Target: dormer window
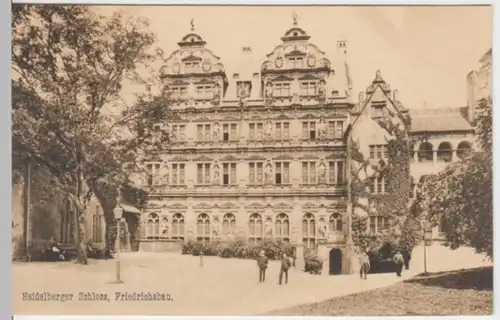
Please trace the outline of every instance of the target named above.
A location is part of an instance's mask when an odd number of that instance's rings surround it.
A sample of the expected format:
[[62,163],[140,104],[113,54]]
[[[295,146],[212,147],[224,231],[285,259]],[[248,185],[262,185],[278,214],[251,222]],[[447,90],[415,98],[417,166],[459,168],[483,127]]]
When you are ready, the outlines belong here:
[[304,58],[302,57],[289,57],[287,62],[288,64],[288,68],[291,69],[300,69],[304,67]]
[[211,99],[213,98],[213,94],[212,85],[200,85],[196,86],[196,93],[197,99]]
[[194,72],[198,70],[199,69],[200,63],[196,61],[193,61],[189,62],[185,62],[184,66],[185,68],[185,72]]
[[291,96],[290,87],[291,87],[290,83],[278,83],[274,84],[273,92],[273,96],[276,97],[289,97]]
[[317,93],[317,83],[314,81],[307,81],[305,82],[301,82],[300,85],[300,95],[303,96],[315,96]]

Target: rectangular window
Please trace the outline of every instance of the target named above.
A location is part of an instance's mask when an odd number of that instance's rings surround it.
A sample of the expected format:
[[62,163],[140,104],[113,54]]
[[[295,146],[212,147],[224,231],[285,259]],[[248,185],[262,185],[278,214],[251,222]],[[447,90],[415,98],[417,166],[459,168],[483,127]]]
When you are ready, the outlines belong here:
[[201,163],[197,164],[197,184],[201,184],[199,185],[205,184],[209,184],[210,182],[210,164],[208,163]]
[[277,83],[275,84],[274,85],[273,92],[273,96],[276,97],[290,97],[291,94],[290,89],[290,83]]
[[316,184],[316,163],[314,162],[302,162],[302,183],[305,184]]
[[158,163],[151,164],[151,163],[146,165],[147,176],[147,180],[148,186],[156,185],[159,183],[160,179],[160,164]]
[[170,89],[172,93],[172,98],[179,99],[185,98],[185,97],[187,94],[187,87],[185,86],[174,86],[170,88]]
[[289,162],[276,162],[275,165],[275,184],[279,185],[284,184],[289,184]]
[[333,139],[338,139],[343,137],[343,121],[329,121],[327,127],[327,134],[328,138]]
[[290,69],[302,69],[304,66],[304,61],[303,57],[289,57],[287,61],[287,67]]
[[369,148],[369,153],[370,159],[387,159],[388,157],[388,147],[385,143],[384,145],[380,144],[382,145],[370,145]]
[[176,163],[172,164],[172,184],[175,185],[184,185],[185,183],[185,164],[180,163]]
[[289,122],[276,122],[275,125],[275,139],[278,140],[288,140],[289,138]]
[[344,161],[331,161],[330,163],[329,161],[328,171],[329,169],[328,176],[328,183],[331,184],[340,185],[344,185],[345,183],[345,168]]
[[302,122],[302,138],[304,139],[311,140],[315,140],[316,138],[316,123],[313,121],[310,122],[308,121],[304,122]]
[[256,127],[255,123],[250,123],[249,126],[249,140],[255,140],[256,136]]
[[388,180],[383,177],[372,177],[370,183],[370,192],[373,194],[383,194],[388,192]]
[[229,124],[224,124],[223,127],[223,141],[228,142],[230,140],[229,131]]
[[223,166],[223,185],[236,185],[237,181],[236,180],[236,163],[224,163]]
[[211,125],[209,124],[198,124],[197,127],[197,140],[200,142],[206,142],[211,141]]
[[370,223],[369,232],[373,234],[377,234],[381,232],[384,232],[389,230],[389,223],[386,217],[377,216],[374,216],[370,217]]
[[264,136],[263,133],[263,123],[257,123],[257,132],[256,136],[257,140],[262,140]]
[[382,105],[378,105],[376,106],[372,106],[371,110],[371,114],[372,118],[382,118],[384,114],[384,106]]
[[317,93],[317,83],[315,82],[301,82],[300,85],[300,95],[303,96],[315,96]]
[[238,140],[237,131],[237,125],[235,124],[230,124],[230,134],[229,132],[230,140],[232,141],[236,141]]
[[263,123],[259,122],[257,123],[249,123],[249,140],[258,141],[258,140],[262,140],[264,137],[263,127]]
[[263,183],[263,163],[261,162],[250,162],[249,165],[249,184],[254,185],[264,184]]
[[180,142],[185,141],[185,125],[174,125],[172,126],[171,135],[171,140],[174,141]]

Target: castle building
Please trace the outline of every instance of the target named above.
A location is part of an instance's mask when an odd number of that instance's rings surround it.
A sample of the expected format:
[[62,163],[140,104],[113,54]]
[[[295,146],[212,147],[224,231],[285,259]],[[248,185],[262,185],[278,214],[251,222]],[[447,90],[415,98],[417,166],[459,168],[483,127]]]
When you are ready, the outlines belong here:
[[[329,263],[324,263],[326,274],[350,273],[348,243],[347,151],[345,134],[348,127],[352,127],[352,136],[360,142],[361,152],[371,159],[388,157],[385,135],[376,123],[376,119],[388,112],[398,115],[410,114],[413,118],[412,135],[425,137],[415,150],[415,158],[411,168],[416,184],[421,176],[436,172],[471,148],[472,127],[459,109],[414,111],[403,106],[399,100],[397,90],[392,91],[379,70],[365,92],[353,98],[349,69],[348,42],[344,40],[337,41],[337,52],[324,52],[310,41],[310,37],[294,20],[293,26],[283,34],[281,41],[258,66],[252,64],[250,47],[242,48],[240,70],[226,71],[223,61],[211,51],[201,36],[192,29],[178,44],[178,48],[166,60],[161,75],[165,91],[170,97],[170,108],[174,116],[168,125],[171,132],[171,146],[168,153],[150,155],[145,162],[147,177],[142,183],[149,192],[148,204],[141,217],[141,232],[140,251],[166,251],[179,249],[179,239],[205,242],[241,239],[255,243],[267,238],[280,239],[296,246],[299,254],[308,249],[314,250]],[[381,217],[370,217],[368,222],[371,233],[381,231],[386,225]],[[370,191],[381,194],[385,190],[383,181],[374,181]]]

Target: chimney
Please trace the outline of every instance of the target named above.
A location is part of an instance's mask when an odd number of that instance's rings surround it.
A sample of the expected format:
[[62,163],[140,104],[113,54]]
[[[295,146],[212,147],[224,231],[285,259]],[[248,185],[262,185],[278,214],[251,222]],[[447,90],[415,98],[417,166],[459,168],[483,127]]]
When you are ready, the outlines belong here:
[[365,98],[365,94],[364,92],[360,92],[359,95],[359,103],[361,106],[364,102]]
[[399,101],[399,90],[397,89],[396,88],[393,92],[393,101]]

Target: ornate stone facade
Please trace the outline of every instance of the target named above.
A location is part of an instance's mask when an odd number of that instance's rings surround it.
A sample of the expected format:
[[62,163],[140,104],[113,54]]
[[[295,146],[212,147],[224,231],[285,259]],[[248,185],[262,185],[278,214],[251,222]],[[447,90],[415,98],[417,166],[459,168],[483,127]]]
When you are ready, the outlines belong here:
[[[327,261],[324,265],[327,273],[348,273],[352,271],[346,246],[347,217],[346,158],[346,129],[353,119],[363,119],[365,112],[378,112],[385,107],[396,112],[409,112],[401,104],[379,72],[365,93],[370,99],[360,96],[360,102],[353,102],[347,55],[347,41],[337,41],[337,53],[325,53],[310,41],[310,36],[298,26],[295,18],[294,25],[281,37],[282,42],[270,52],[258,71],[242,68],[229,77],[220,58],[207,48],[206,43],[193,29],[178,43],[179,47],[166,61],[161,73],[165,91],[171,98],[175,121],[168,123],[172,133],[170,153],[151,156],[145,164],[148,171],[149,204],[142,217],[142,250],[163,250],[178,249],[179,240],[191,239],[205,242],[238,239],[256,242],[266,238],[282,239],[298,247],[299,254],[306,248],[314,250]],[[366,144],[363,153],[378,152],[369,148],[385,144],[384,135],[375,130],[372,135],[366,133],[374,124],[355,126],[352,133]],[[243,48],[242,58],[246,59],[251,48]],[[244,60],[241,66],[252,66],[251,61]],[[369,103],[373,108],[361,108]]]

